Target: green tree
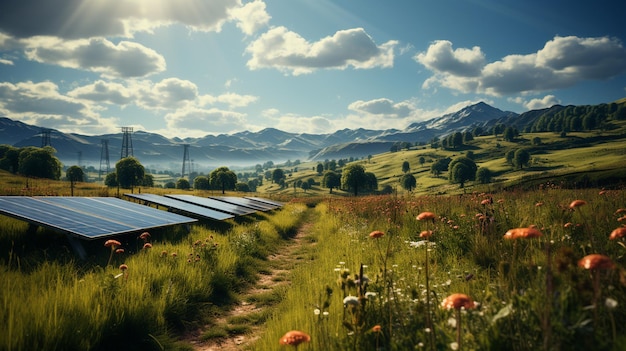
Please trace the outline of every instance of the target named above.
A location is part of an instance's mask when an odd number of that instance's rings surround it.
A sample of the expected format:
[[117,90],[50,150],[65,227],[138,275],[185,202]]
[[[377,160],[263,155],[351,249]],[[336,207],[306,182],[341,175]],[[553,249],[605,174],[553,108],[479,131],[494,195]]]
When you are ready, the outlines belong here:
[[350,164],[343,169],[341,180],[341,184],[342,188],[353,191],[354,195],[357,196],[360,188],[365,188],[367,179],[365,175],[365,169],[362,165],[358,164]]
[[492,178],[492,173],[489,169],[484,167],[479,167],[476,173],[476,180],[482,184],[487,184],[491,182]]
[[154,187],[154,176],[151,174],[145,173],[143,179],[142,179],[140,184],[145,187]]
[[513,165],[514,165],[513,161],[515,156],[515,151],[517,150],[510,150],[506,152],[505,157],[507,163]]
[[305,193],[309,188],[310,190],[311,186],[309,182],[302,182],[300,185],[300,186],[304,191]]
[[366,172],[365,175],[365,189],[371,191],[376,191],[378,188],[378,182],[377,178],[374,173],[370,172]]
[[71,196],[74,196],[74,187],[76,182],[83,182],[84,180],[84,172],[82,168],[78,166],[74,165],[75,166],[70,166],[66,171],[66,177],[70,182]]
[[443,172],[448,170],[449,163],[451,162],[451,159],[448,157],[444,158],[441,158],[434,162],[431,166],[431,173],[436,176],[438,176]]
[[456,149],[462,146],[463,146],[463,134],[460,132],[455,132],[451,137],[448,142],[448,145],[453,148]]
[[188,180],[184,178],[180,178],[176,183],[176,189],[186,190],[190,189],[190,184]]
[[19,161],[18,172],[23,175],[26,176],[59,180],[61,175],[61,163],[58,158],[55,157],[56,150],[49,146],[43,148],[31,147],[26,147],[21,149],[19,155]]
[[420,156],[418,160],[418,161],[421,167],[422,166],[423,166],[426,161],[424,157],[422,156]]
[[104,182],[105,185],[111,187],[116,187],[118,186],[117,175],[115,172],[113,172],[106,175]]
[[514,141],[516,136],[515,129],[511,127],[507,127],[504,131],[504,135],[503,136],[504,140],[512,142],[513,141]]
[[319,175],[321,175],[323,173],[324,169],[324,165],[322,163],[318,163],[316,167],[316,170]]
[[324,172],[324,174],[321,185],[323,185],[322,186],[330,189],[330,193],[332,194],[332,192],[333,188],[337,188],[341,186],[341,175],[331,170]]
[[116,168],[117,180],[119,184],[122,188],[130,188],[132,193],[133,187],[139,184],[144,177],[145,171],[144,167],[135,157],[129,157],[123,158],[116,163],[115,168]]
[[402,187],[406,190],[410,192],[414,189],[415,189],[417,184],[416,179],[412,174],[406,174],[404,175],[403,175],[400,181]]
[[6,144],[2,144],[4,145],[0,145],[0,169],[8,171],[12,173],[17,173],[19,168],[19,157],[20,149]]
[[285,175],[285,174],[283,170],[279,168],[273,170],[271,176],[272,182],[279,184],[281,183],[281,179],[284,183]]
[[402,164],[402,172],[405,173],[409,172],[410,170],[410,165],[408,161],[404,161]]
[[239,182],[235,185],[235,190],[239,192],[250,192],[250,188],[248,184],[249,183]]
[[529,164],[530,158],[530,153],[525,149],[517,149],[519,150],[515,151],[514,158],[514,163],[519,169],[523,169],[523,167]]
[[227,167],[219,167],[211,172],[209,176],[209,182],[211,186],[216,189],[221,189],[223,195],[225,192],[225,190],[234,190],[237,182],[237,178],[236,174]]
[[209,181],[208,177],[204,176],[199,176],[195,178],[194,177],[193,188],[199,190],[208,190],[210,187]]
[[459,183],[461,188],[465,187],[464,186],[465,182],[476,179],[476,175],[477,169],[476,163],[472,160],[466,157],[459,157],[450,162],[449,168],[449,180],[453,183]]

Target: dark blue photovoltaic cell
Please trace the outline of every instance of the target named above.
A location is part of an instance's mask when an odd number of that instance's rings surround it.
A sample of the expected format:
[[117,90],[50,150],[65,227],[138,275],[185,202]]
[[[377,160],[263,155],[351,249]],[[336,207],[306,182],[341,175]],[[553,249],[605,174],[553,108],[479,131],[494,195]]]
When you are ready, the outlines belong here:
[[172,198],[179,200],[195,204],[201,206],[211,208],[217,210],[235,215],[247,215],[256,212],[255,210],[247,207],[238,206],[213,199],[209,198],[199,197],[191,195],[172,194],[164,196]]
[[278,208],[284,206],[284,204],[283,203],[267,199],[258,197],[245,197],[245,198],[264,203],[274,206],[276,208]]
[[197,216],[214,220],[223,220],[233,218],[233,215],[218,211],[209,208],[196,205],[186,202],[153,194],[125,194],[127,197],[156,205],[164,206],[171,210],[177,210],[185,212],[192,216]]
[[274,208],[266,204],[261,203],[248,199],[240,197],[228,196],[221,196],[219,197],[210,197],[210,198],[229,203],[250,208],[261,211],[268,211]]
[[6,215],[54,230],[90,239],[121,234],[177,224],[191,223],[196,220],[190,218],[144,206],[115,198],[45,197],[0,196],[0,214]]

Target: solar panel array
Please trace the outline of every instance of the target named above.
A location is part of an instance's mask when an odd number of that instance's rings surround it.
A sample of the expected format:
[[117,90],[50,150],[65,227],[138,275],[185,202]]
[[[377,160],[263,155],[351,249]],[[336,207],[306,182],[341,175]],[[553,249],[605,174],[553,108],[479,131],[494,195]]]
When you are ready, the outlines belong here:
[[269,211],[275,209],[276,207],[271,205],[250,199],[241,197],[227,196],[223,196],[219,197],[210,197],[210,198],[228,203],[261,211]]
[[153,194],[147,194],[123,194],[127,197],[133,199],[142,201],[145,203],[152,204],[157,206],[162,206],[167,208],[171,211],[180,211],[191,216],[195,216],[207,219],[216,220],[223,220],[233,218],[234,215],[223,212],[213,209],[178,200],[173,198],[166,197]]
[[29,223],[86,239],[92,239],[180,224],[193,223],[195,219],[111,197],[40,197],[0,196],[0,213],[15,218],[29,222]]
[[224,202],[211,198],[207,198],[184,194],[173,194],[164,196],[175,199],[200,206],[210,208],[237,216],[253,214],[257,210],[251,208],[233,204]]

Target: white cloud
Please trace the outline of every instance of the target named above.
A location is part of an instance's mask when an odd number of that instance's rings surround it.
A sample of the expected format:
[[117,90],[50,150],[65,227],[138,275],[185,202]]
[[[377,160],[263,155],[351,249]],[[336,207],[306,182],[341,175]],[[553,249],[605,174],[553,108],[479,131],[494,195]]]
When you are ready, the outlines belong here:
[[310,134],[321,134],[334,132],[336,128],[334,121],[322,116],[315,116],[309,117],[291,113],[282,113],[276,109],[268,109],[262,112],[262,117],[267,120],[271,120],[273,127],[286,132],[301,133],[303,130]]
[[105,77],[140,77],[164,71],[165,67],[165,59],[155,51],[137,43],[125,41],[115,44],[106,39],[100,38],[65,41],[51,37],[35,37],[25,41],[27,58],[38,62],[100,73]]
[[338,31],[331,37],[326,37],[314,43],[309,42],[295,32],[291,32],[284,27],[276,27],[268,31],[248,46],[246,50],[252,57],[247,63],[248,67],[253,70],[264,68],[274,68],[294,75],[307,74],[319,69],[345,69],[349,67],[360,69],[368,69],[378,67],[392,67],[394,56],[393,49],[397,45],[397,41],[390,41],[384,44],[377,46],[369,35],[361,28]]
[[548,108],[561,103],[562,102],[553,95],[547,95],[542,98],[535,98],[528,101],[523,101],[523,106],[529,110],[534,110],[539,109]]
[[451,41],[439,40],[430,45],[426,52],[417,54],[414,58],[428,68],[439,73],[446,73],[457,76],[468,77],[478,76],[485,63],[485,55],[477,45],[471,49],[460,48],[453,50]]
[[451,42],[441,41],[433,43],[426,52],[416,55],[415,59],[435,73],[423,83],[423,88],[429,88],[440,86],[466,93],[484,93],[494,96],[510,95],[522,93],[532,93],[569,87],[586,80],[603,80],[615,77],[626,72],[626,50],[618,39],[605,37],[596,38],[562,37],[557,36],[536,53],[521,55],[509,55],[491,63],[484,64],[484,56],[479,48],[452,50]]
[[385,115],[389,118],[403,118],[411,115],[416,108],[410,103],[406,101],[395,103],[391,100],[386,98],[381,98],[368,101],[359,100],[352,103],[347,108],[356,112],[378,115]]
[[4,59],[0,58],[0,64],[9,65],[14,65],[13,61],[6,59]]
[[164,135],[171,134],[173,130],[182,135],[196,137],[203,136],[209,134],[230,133],[246,129],[246,121],[245,114],[213,108],[209,109],[194,108],[180,109],[165,116],[165,120],[170,131]]
[[214,104],[219,103],[227,105],[230,108],[238,108],[245,107],[257,101],[258,97],[250,95],[242,95],[234,93],[226,93],[218,96],[204,95],[200,97],[200,105],[204,106],[208,104]]
[[240,28],[248,34],[267,23],[268,19],[263,1],[256,1],[242,5],[242,0],[176,0],[145,0],[123,1],[97,0],[60,0],[50,1],[30,0],[0,1],[0,31],[18,38],[24,38],[36,36],[51,36],[68,39],[120,36],[130,37],[136,31],[151,31],[156,27],[178,23],[196,31],[219,32],[225,23],[235,20]]
[[117,120],[113,118],[103,118],[96,112],[97,108],[82,100],[60,93],[57,84],[50,82],[44,82],[34,83],[30,81],[14,84],[5,82],[0,84],[0,113],[5,116],[38,126],[56,128],[69,132],[79,132],[84,133],[93,132],[104,133],[116,130]]
[[114,104],[122,106],[126,105],[134,101],[134,97],[131,91],[124,85],[117,83],[99,80],[91,84],[79,87],[67,93],[68,96],[87,100],[95,102],[102,103]]

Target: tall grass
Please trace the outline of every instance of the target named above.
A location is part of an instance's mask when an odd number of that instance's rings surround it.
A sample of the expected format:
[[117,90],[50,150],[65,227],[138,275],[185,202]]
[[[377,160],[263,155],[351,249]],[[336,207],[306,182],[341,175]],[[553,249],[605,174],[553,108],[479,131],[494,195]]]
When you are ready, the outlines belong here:
[[[256,276],[268,254],[297,228],[304,212],[304,205],[289,204],[279,211],[260,215],[254,219],[217,231],[197,224],[187,236],[161,232],[152,233],[147,245],[143,248],[144,241],[134,237],[119,238],[126,252],[114,255],[111,265],[106,265],[110,250],[101,243],[90,246],[92,263],[68,261],[68,256],[39,255],[32,252],[47,249],[9,232],[2,234],[14,239],[3,239],[0,272],[0,318],[6,327],[0,328],[0,350],[137,350],[186,349],[190,347],[176,340],[180,334],[211,322],[211,317],[237,300],[237,293],[256,280]],[[23,228],[15,225],[12,219],[2,218],[15,232]],[[51,244],[62,245],[63,237],[56,237],[61,241]],[[18,242],[19,250],[9,242]],[[49,237],[54,237],[54,233],[44,233]]]
[[[301,348],[315,350],[356,350],[455,349],[498,350],[580,350],[585,349],[614,350],[626,347],[626,333],[618,327],[626,321],[626,283],[623,265],[624,245],[607,239],[612,230],[620,226],[618,209],[626,206],[626,194],[620,190],[599,193],[595,190],[565,190],[548,187],[536,192],[514,192],[446,197],[373,197],[327,201],[315,207],[317,216],[310,240],[314,242],[314,259],[297,267],[292,273],[292,284],[267,324],[267,331],[253,347],[259,350],[275,349],[281,335],[290,330],[300,330],[311,334],[311,342]],[[616,265],[615,269],[600,272],[601,297],[595,306],[592,273],[577,265],[579,259],[590,253],[599,253],[610,257]],[[453,293],[464,293],[476,301],[476,308],[459,312],[463,317],[460,333],[461,343],[457,343],[457,315],[440,307],[443,299]],[[417,236],[426,226],[415,219],[416,215],[424,211],[434,212],[438,217],[428,244]],[[534,226],[544,234],[537,238],[507,240],[502,237],[509,229]],[[586,200],[586,205],[570,209],[569,204],[576,199]],[[374,230],[384,231],[385,235],[374,240],[367,235]],[[425,285],[427,257],[429,288]]]

